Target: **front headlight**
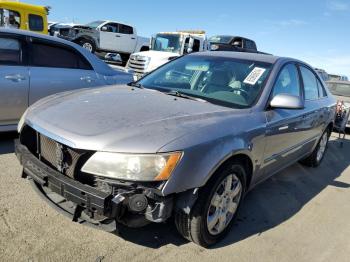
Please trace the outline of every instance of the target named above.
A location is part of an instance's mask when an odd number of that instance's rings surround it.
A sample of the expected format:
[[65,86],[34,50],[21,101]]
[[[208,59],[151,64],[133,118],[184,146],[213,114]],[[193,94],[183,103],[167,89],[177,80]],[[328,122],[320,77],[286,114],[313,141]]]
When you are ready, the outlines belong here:
[[99,176],[123,180],[140,181],[160,181],[167,180],[171,175],[177,164],[181,158],[182,153],[178,152],[162,154],[147,155],[147,154],[142,155],[102,152],[97,152],[88,160],[82,168],[82,172],[93,174]]

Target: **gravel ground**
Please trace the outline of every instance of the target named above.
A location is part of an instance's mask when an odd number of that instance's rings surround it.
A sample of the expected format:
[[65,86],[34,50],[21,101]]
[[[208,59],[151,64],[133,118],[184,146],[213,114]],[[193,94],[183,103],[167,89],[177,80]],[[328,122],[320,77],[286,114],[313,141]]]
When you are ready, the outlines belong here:
[[318,168],[312,169],[296,164],[274,176],[254,189],[247,197],[236,224],[226,238],[218,245],[210,249],[205,249],[184,240],[178,235],[172,223],[152,225],[139,229],[122,229],[121,237],[74,223],[48,206],[33,190],[28,181],[20,178],[21,168],[13,152],[12,134],[2,134],[0,140],[0,261],[158,261],[302,261],[349,261],[350,245],[350,168],[350,141],[346,141],[342,150],[333,137],[323,164]]

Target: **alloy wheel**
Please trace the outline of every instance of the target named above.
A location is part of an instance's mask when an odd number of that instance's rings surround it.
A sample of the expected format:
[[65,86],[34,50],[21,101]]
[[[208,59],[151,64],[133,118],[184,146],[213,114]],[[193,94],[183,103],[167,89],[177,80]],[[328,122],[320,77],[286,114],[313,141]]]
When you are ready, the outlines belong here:
[[231,221],[234,216],[236,212],[241,198],[242,192],[242,183],[235,174],[230,174],[223,179],[216,189],[209,206],[207,217],[207,226],[209,233],[213,235],[217,235],[224,231]]

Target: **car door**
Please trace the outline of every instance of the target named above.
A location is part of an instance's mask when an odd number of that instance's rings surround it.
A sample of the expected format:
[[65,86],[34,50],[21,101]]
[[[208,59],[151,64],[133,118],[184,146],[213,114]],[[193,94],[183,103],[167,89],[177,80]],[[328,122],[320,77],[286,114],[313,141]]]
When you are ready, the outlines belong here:
[[[300,155],[305,153],[304,143],[307,139],[307,132],[303,126],[303,121],[304,109],[267,108],[266,113],[266,119],[267,123],[266,130],[266,146],[264,156],[263,167],[265,171],[263,176],[267,176],[288,165],[297,159]],[[288,63],[280,71],[273,88],[271,96],[271,100],[276,94],[288,94],[301,97],[303,100],[303,93],[298,69],[294,63]]]
[[12,125],[17,123],[23,113],[26,109],[28,105],[29,75],[29,72],[25,62],[25,41],[22,40],[13,36],[0,34],[0,125]]
[[300,69],[305,97],[305,103],[304,124],[308,131],[308,137],[311,142],[309,145],[309,149],[310,151],[318,140],[323,131],[324,127],[324,119],[325,113],[326,108],[322,106],[322,102],[320,99],[321,94],[318,82],[319,82],[318,78],[311,69],[304,65],[300,65]]
[[135,50],[137,39],[136,33],[133,28],[133,27],[127,25],[121,24],[119,24],[118,30],[120,38],[120,42],[121,50],[123,50],[123,52],[129,53],[133,53]]
[[63,45],[52,41],[46,41],[39,39],[32,39],[30,46],[29,68],[31,77],[30,81],[29,104],[33,103],[39,99],[46,96],[64,91],[90,87],[95,86],[98,80],[97,75],[88,61],[79,51],[70,46]]
[[100,27],[100,48],[103,50],[117,51],[124,52],[125,45],[124,47],[123,45],[122,37],[118,30],[119,24],[115,23],[107,23]]

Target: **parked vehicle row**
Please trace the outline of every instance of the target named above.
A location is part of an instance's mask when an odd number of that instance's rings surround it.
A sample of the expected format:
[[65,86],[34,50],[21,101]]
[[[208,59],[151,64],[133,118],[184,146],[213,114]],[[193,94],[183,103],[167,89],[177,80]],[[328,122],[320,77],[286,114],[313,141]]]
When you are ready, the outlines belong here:
[[21,116],[29,105],[33,104],[37,100],[46,96],[60,92],[82,88],[89,88],[98,86],[132,82],[131,74],[111,69],[110,67],[95,56],[79,46],[71,42],[47,36],[37,34],[26,31],[6,29],[0,29],[0,132],[5,131],[16,130],[17,124]]
[[306,165],[316,167],[321,163],[327,148],[328,139],[332,130],[335,112],[335,100],[315,71],[307,64],[297,60],[260,54],[232,52],[198,52],[178,58],[153,71],[137,82],[125,85],[83,90],[49,97],[39,101],[25,112],[18,127],[20,137],[16,144],[16,154],[23,167],[23,177],[29,177],[40,195],[78,223],[90,223],[112,232],[118,224],[136,227],[152,222],[161,223],[173,216],[178,230],[184,237],[202,246],[212,246],[228,233],[233,224],[246,193],[257,184],[284,168],[298,161]]

